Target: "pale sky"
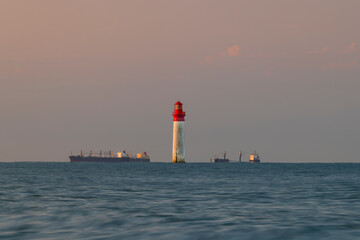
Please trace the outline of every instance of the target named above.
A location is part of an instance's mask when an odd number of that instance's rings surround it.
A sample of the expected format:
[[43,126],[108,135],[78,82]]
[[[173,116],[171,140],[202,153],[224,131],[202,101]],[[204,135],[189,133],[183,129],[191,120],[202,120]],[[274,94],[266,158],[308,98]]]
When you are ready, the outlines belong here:
[[180,99],[187,114],[185,119],[186,155],[188,162],[207,161],[219,152],[226,151],[231,159],[236,159],[239,151],[258,151],[263,162],[359,162],[360,125],[360,0],[304,0],[300,1],[284,0],[243,0],[206,1],[202,0],[161,1],[73,0],[0,0],[0,107],[1,111],[0,132],[0,161],[68,161],[69,152],[109,150],[147,151],[153,161],[171,162],[173,104]]

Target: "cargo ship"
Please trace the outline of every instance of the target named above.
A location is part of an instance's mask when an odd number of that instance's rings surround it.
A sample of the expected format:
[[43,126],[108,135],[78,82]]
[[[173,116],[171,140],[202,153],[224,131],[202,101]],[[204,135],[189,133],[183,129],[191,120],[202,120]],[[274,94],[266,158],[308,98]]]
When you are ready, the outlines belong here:
[[226,152],[223,153],[223,158],[219,158],[216,154],[214,157],[213,161],[216,163],[222,163],[229,162],[229,160],[230,159],[226,158]]
[[260,158],[259,154],[255,153],[257,152],[255,151],[251,154],[250,155],[249,162],[252,163],[260,163]]
[[[249,156],[249,163],[260,163],[260,158],[259,154],[254,151],[253,153],[249,153],[240,151],[239,154],[238,162],[242,162],[242,155],[244,154],[248,156]],[[230,160],[227,158],[226,157],[226,152],[222,152],[223,156],[222,158],[219,158],[216,154],[213,159],[210,159],[210,162],[219,163],[237,162],[237,160]]]
[[107,152],[102,152],[101,150],[99,154],[97,154],[93,155],[92,150],[86,157],[81,151],[79,155],[72,155],[72,154],[69,156],[70,162],[150,162],[150,159],[146,152],[141,153],[137,153],[135,157],[132,156],[132,154],[128,154],[125,150],[121,152],[118,152],[116,156],[115,157],[114,152],[111,151]]

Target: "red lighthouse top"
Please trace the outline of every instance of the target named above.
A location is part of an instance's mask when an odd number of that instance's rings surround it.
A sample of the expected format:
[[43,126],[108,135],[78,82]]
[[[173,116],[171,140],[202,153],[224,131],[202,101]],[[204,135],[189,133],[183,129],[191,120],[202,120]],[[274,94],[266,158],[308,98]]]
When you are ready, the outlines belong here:
[[174,110],[173,114],[172,114],[174,118],[173,121],[185,121],[184,116],[185,118],[185,112],[183,112],[182,107],[183,104],[179,101],[177,102],[176,102],[174,106]]

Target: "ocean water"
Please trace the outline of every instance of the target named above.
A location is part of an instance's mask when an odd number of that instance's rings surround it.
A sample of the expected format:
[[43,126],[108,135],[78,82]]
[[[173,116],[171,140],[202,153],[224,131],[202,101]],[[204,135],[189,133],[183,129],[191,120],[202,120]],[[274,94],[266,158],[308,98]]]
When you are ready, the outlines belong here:
[[256,164],[242,163],[192,163],[182,164],[160,163],[0,163],[0,239],[191,239],[360,239],[360,164],[287,164],[265,163]]

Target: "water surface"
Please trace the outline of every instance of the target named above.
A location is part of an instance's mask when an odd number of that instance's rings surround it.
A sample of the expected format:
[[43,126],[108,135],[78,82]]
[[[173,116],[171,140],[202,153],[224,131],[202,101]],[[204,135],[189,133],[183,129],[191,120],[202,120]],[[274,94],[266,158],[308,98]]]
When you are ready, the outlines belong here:
[[201,163],[181,164],[159,163],[26,163],[0,163],[0,239],[194,239],[360,239],[360,164],[286,164],[264,163],[259,164],[237,163]]

